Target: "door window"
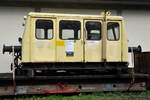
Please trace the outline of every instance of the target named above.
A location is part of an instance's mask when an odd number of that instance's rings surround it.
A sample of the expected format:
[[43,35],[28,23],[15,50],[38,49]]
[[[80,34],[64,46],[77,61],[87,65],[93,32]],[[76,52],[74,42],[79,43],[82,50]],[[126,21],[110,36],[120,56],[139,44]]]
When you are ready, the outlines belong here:
[[107,25],[107,36],[108,40],[112,41],[116,41],[119,40],[120,32],[119,24],[115,22],[109,22]]
[[53,37],[53,21],[49,20],[37,20],[36,23],[36,29],[35,32],[36,30],[35,34],[36,32],[36,38],[39,39],[52,39]]
[[100,22],[92,21],[87,21],[86,24],[87,38],[87,40],[100,40],[101,38],[101,23]]
[[80,33],[81,25],[80,21],[73,21],[65,20],[61,20],[59,24],[60,34],[60,39],[67,40],[76,40],[80,39]]

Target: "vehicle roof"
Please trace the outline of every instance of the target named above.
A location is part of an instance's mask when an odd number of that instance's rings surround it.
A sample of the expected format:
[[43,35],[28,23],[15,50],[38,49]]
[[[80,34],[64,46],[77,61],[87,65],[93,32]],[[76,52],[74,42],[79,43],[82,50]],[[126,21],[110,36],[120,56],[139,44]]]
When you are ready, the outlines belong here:
[[[77,17],[80,18],[78,17],[83,18],[91,18],[102,19],[104,16],[102,14],[98,15],[94,15],[82,14],[70,14],[56,13],[50,13],[36,12],[31,12],[27,15],[29,16],[36,17],[73,17],[73,18]],[[113,16],[109,15],[108,17],[107,15],[107,19],[116,19],[121,20],[124,18],[121,16]]]

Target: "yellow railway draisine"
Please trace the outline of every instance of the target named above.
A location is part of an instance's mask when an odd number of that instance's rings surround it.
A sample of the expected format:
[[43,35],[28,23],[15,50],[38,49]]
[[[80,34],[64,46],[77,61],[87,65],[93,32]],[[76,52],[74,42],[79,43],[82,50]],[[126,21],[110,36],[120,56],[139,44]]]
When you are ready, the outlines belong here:
[[71,14],[48,13],[44,13],[30,12],[25,18],[25,29],[22,38],[18,38],[22,46],[16,46],[13,51],[12,46],[4,46],[3,52],[10,52],[14,51],[16,54],[16,58],[14,62],[16,68],[16,72],[21,70],[21,73],[32,75],[34,76],[36,73],[49,74],[58,74],[59,72],[68,73],[79,73],[85,74],[93,72],[103,73],[107,72],[114,73],[123,72],[123,73],[127,72],[128,66],[128,56],[127,33],[125,32],[124,23],[123,17],[119,16],[112,16],[107,12],[100,15],[93,15]]

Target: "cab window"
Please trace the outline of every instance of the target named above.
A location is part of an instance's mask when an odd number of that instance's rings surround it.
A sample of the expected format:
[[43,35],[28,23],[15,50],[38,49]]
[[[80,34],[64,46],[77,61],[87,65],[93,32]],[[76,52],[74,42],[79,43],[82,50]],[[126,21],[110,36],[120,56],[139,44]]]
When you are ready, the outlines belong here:
[[113,22],[109,22],[107,25],[107,36],[108,40],[112,41],[116,41],[119,40],[120,32],[119,23]]
[[52,39],[53,37],[53,21],[49,20],[37,20],[36,23],[36,38],[39,39]]
[[101,38],[101,23],[100,22],[92,21],[88,21],[87,23],[86,21],[86,26],[87,36],[87,40],[100,40]]
[[59,24],[60,33],[59,37],[60,35],[60,39],[67,40],[76,40],[80,39],[80,33],[81,25],[80,21],[75,21],[65,20],[61,20]]

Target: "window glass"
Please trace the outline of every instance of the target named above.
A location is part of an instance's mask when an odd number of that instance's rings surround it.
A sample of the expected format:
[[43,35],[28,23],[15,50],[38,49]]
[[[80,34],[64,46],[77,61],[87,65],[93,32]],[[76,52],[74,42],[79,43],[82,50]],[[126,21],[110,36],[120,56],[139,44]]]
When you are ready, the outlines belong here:
[[62,20],[62,22],[61,20],[59,24],[60,30],[60,39],[71,40],[75,40],[80,39],[80,31],[81,25],[79,21],[74,21]]
[[36,38],[39,39],[52,39],[53,37],[53,22],[50,20],[37,20],[36,23]]
[[100,40],[101,38],[101,23],[99,22],[92,21],[88,21],[87,23],[86,21],[86,26],[87,36],[87,40]]
[[120,31],[119,24],[115,22],[109,22],[107,25],[107,36],[108,40],[114,41],[119,40]]

